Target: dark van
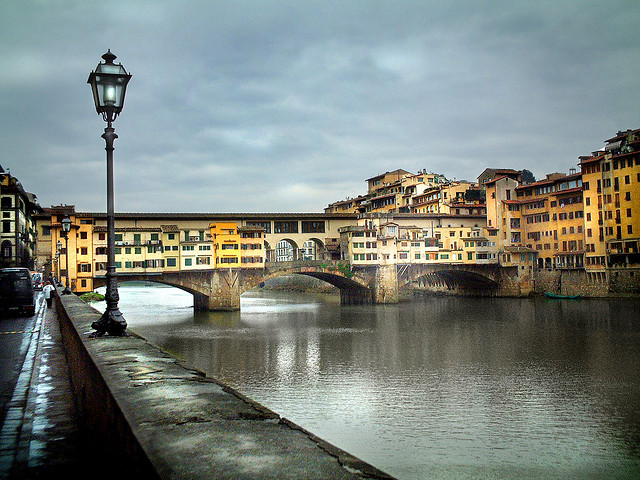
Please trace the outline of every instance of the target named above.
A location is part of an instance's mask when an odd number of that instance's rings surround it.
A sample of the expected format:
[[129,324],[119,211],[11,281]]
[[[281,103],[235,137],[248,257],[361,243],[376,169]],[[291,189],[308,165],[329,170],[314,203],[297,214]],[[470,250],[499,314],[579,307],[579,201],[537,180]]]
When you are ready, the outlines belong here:
[[33,315],[35,311],[34,294],[30,271],[26,268],[6,268],[0,270],[0,313],[23,312],[29,315]]

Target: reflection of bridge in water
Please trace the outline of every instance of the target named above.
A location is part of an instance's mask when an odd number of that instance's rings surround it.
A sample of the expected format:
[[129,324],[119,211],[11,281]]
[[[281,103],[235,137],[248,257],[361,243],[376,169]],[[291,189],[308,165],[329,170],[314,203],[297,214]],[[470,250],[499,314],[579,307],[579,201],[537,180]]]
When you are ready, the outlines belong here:
[[[265,269],[248,269],[238,268],[178,271],[174,272],[118,274],[120,281],[150,281],[173,286],[194,294],[194,307],[199,310],[236,310],[240,308],[240,295],[274,277],[298,274],[317,278],[339,288],[343,305],[356,304],[398,303],[400,288],[410,286],[426,290],[464,294],[487,295],[502,295],[517,279],[517,268],[502,268],[497,265],[416,264],[352,266],[348,262],[325,260],[302,260],[285,262],[270,262]],[[105,285],[105,277],[94,277],[95,287]]]

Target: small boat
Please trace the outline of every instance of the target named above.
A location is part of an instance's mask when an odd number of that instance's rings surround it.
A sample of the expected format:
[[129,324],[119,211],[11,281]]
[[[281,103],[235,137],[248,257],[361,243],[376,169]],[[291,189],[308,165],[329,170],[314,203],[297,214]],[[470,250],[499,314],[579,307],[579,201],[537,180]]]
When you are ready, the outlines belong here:
[[581,298],[581,296],[579,295],[561,295],[548,292],[545,292],[545,297],[553,299],[572,299],[576,300]]

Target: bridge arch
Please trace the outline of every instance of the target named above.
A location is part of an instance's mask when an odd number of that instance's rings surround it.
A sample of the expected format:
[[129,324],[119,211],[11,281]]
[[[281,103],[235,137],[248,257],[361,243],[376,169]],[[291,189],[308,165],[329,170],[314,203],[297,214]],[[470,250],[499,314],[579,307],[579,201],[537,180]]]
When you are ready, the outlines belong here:
[[341,303],[346,305],[359,304],[368,304],[373,303],[373,290],[361,279],[356,277],[350,272],[348,268],[338,266],[330,268],[321,265],[317,267],[311,267],[303,265],[311,262],[290,262],[288,266],[282,265],[278,267],[269,269],[269,272],[264,275],[264,281],[281,276],[290,275],[304,275],[319,279],[336,287],[340,290],[341,299]]
[[[197,290],[190,287],[165,278],[164,276],[160,276],[144,274],[138,275],[128,275],[118,274],[118,279],[117,281],[119,286],[126,283],[135,282],[155,283],[176,288],[185,292],[192,294],[194,298],[198,295],[203,295]],[[94,277],[94,281],[93,284],[94,288],[106,287],[106,277]]]
[[499,274],[489,266],[438,264],[414,265],[399,273],[401,284],[413,284],[419,289],[448,292],[455,291],[459,293],[469,294],[494,295],[500,287]]
[[331,258],[331,257],[323,241],[316,237],[310,237],[303,242],[301,260],[326,260]]

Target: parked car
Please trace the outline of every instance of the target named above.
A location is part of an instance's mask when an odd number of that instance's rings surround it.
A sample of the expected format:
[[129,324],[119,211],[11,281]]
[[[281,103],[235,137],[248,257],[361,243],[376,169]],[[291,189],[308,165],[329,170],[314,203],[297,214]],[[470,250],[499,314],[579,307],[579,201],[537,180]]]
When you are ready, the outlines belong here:
[[26,268],[6,268],[0,270],[0,312],[5,314],[16,312],[24,313],[28,315],[33,315],[35,311],[35,306],[34,293],[30,271]]

